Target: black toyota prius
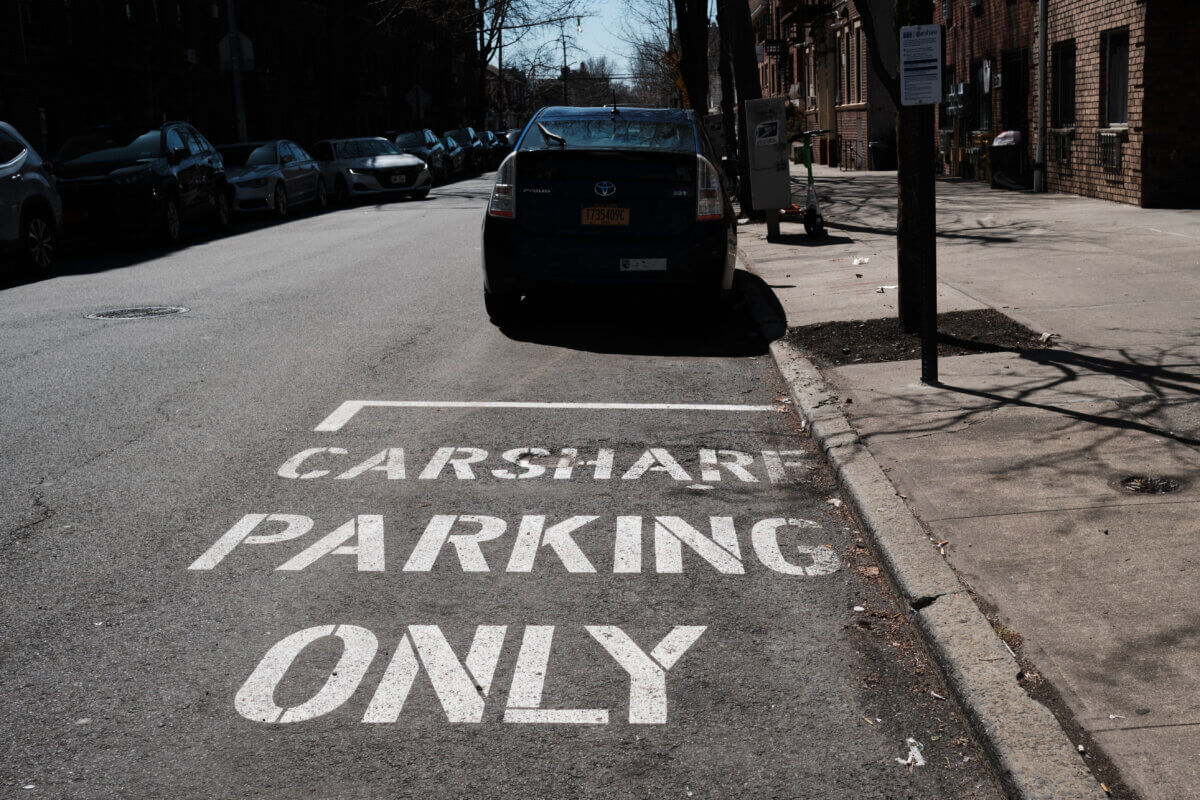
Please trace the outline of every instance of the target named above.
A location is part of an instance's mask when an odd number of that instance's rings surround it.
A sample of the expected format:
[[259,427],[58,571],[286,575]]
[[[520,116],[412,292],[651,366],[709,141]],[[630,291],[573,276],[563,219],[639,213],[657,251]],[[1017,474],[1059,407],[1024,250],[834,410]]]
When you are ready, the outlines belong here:
[[536,113],[499,169],[483,225],[484,299],[489,316],[498,326],[515,321],[522,296],[555,287],[664,286],[721,294],[731,288],[736,258],[736,221],[711,144],[691,110],[602,107],[546,107]]

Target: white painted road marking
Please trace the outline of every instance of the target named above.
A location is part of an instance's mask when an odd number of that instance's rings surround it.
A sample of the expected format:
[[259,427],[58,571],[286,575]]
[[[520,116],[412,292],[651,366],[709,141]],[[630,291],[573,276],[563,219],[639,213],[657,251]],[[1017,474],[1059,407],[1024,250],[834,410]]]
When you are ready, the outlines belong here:
[[[307,628],[290,635],[271,647],[235,695],[235,709],[246,719],[271,725],[308,721],[336,710],[354,695],[378,651],[376,634],[357,625],[325,625]],[[460,660],[437,625],[410,625],[402,635],[361,721],[365,723],[396,723],[422,666],[425,670],[449,723],[482,724],[486,702],[508,630],[506,625],[478,625],[465,660]],[[583,626],[629,676],[629,722],[633,724],[665,724],[668,718],[666,674],[703,633],[707,626],[676,626],[647,654],[618,626]],[[505,723],[608,724],[609,709],[545,709],[541,707],[555,625],[526,625],[502,717]],[[323,685],[310,699],[289,708],[277,706],[274,693],[304,649],[329,635],[342,639],[342,653]]]
[[[442,446],[427,456],[418,450],[389,446],[362,460],[364,453],[352,455],[343,447],[310,447],[288,458],[275,473],[280,477],[291,480],[316,480],[332,476],[329,480],[404,481],[411,472],[418,472],[417,479],[426,481],[448,479],[463,481],[480,479],[521,480],[543,478],[556,480],[589,479],[612,480],[617,454],[612,448],[598,448],[594,459],[580,458],[580,447],[551,448],[540,446],[526,446],[504,450],[499,456],[505,466],[491,469],[486,462],[494,455],[484,448],[463,446]],[[789,468],[811,468],[812,459],[802,450],[762,450],[756,454],[730,449],[699,448],[685,453],[677,451],[687,463],[698,465],[701,483],[722,482],[724,468],[730,478],[745,483],[760,483],[749,467],[762,469],[770,483],[790,483]],[[622,480],[639,480],[656,473],[666,474],[675,481],[691,483],[694,479],[680,460],[665,447],[649,447],[620,476]],[[408,470],[407,461],[426,465],[418,470]]]
[[778,412],[787,410],[786,406],[764,405],[698,404],[676,403],[538,402],[498,401],[398,401],[376,400],[353,400],[344,402],[313,430],[320,432],[341,430],[358,412],[367,407],[410,408],[460,408],[505,409],[580,410],[636,410],[669,411],[740,412]]
[[[400,571],[411,573],[430,573],[441,556],[446,564],[455,561],[443,551],[453,552],[462,573],[487,573],[492,571],[482,544],[494,541],[493,556],[510,547],[505,573],[533,573],[538,553],[548,548],[568,574],[594,574],[598,571],[573,537],[583,528],[582,537],[612,536],[613,574],[640,574],[643,566],[643,516],[617,515],[610,529],[600,516],[574,516],[549,524],[546,515],[524,515],[512,526],[503,518],[476,514],[437,514],[431,517]],[[655,574],[680,574],[684,572],[683,545],[719,574],[743,575],[747,572],[734,516],[708,516],[708,533],[677,516],[664,515],[651,518]],[[786,557],[781,531],[821,529],[812,520],[780,517],[757,520],[750,528],[750,548],[762,566],[780,574],[801,577],[822,577],[840,570],[841,560],[831,546],[794,543],[785,546],[799,555],[798,561]],[[326,556],[353,556],[357,573],[386,571],[384,517],[367,513],[345,522],[275,568],[280,571],[303,571]],[[303,515],[246,513],[187,568],[192,571],[211,571],[242,544],[274,544],[298,539],[313,530],[315,520]],[[284,531],[254,535],[259,526],[269,527],[283,522]]]

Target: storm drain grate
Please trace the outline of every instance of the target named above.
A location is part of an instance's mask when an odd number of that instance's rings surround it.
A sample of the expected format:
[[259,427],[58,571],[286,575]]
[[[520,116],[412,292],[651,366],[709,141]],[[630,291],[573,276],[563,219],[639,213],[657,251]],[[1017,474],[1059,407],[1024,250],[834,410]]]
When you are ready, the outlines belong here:
[[1121,487],[1132,493],[1145,494],[1164,494],[1178,491],[1181,487],[1181,482],[1177,479],[1166,477],[1140,476],[1131,476],[1120,480]]
[[155,317],[188,312],[186,307],[164,306],[148,306],[146,307],[132,307],[98,312],[86,315],[87,319],[106,320],[123,320]]

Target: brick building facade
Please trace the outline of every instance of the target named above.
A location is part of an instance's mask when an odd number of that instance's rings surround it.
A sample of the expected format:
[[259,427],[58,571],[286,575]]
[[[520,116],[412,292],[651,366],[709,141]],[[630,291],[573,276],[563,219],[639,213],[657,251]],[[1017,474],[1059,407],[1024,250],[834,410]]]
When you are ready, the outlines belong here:
[[851,169],[894,168],[895,109],[871,62],[866,36],[854,2],[843,0],[750,0],[756,38],[760,51],[760,77],[764,96],[786,97],[795,111],[796,127],[806,129],[826,129],[834,132],[815,144],[819,162]]
[[1003,165],[1006,180],[1027,185],[1032,184],[1032,133],[1035,127],[1036,110],[1034,52],[1037,4],[1028,0],[938,0],[934,19],[943,25],[944,56],[943,85],[945,101],[938,109],[938,150],[943,173],[968,178],[986,178],[991,168],[1002,166],[989,163],[989,147],[996,135],[1004,131],[1017,131],[1020,141],[1015,165]]
[[[1139,205],[1200,206],[1200,111],[1190,99],[1200,93],[1200,4],[1173,0],[1048,0],[1045,159],[1045,188]],[[945,101],[938,112],[938,147],[944,173],[981,179],[1003,171],[1006,183],[1029,185],[1036,157],[1038,73],[1038,4],[1032,0],[936,0],[935,19],[945,26]],[[989,145],[1002,130],[1020,132],[1017,158],[1003,165],[989,158]]]

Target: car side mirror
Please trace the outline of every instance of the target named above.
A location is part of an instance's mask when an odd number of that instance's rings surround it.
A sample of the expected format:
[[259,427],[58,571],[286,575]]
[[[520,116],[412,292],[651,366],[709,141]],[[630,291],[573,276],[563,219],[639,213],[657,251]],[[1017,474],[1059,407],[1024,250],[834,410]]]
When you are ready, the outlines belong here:
[[286,165],[294,161],[294,156],[290,155],[284,155],[281,159],[281,163]]
[[186,157],[188,152],[186,148],[179,147],[171,149],[168,153],[168,159],[170,163],[175,164],[179,163]]

